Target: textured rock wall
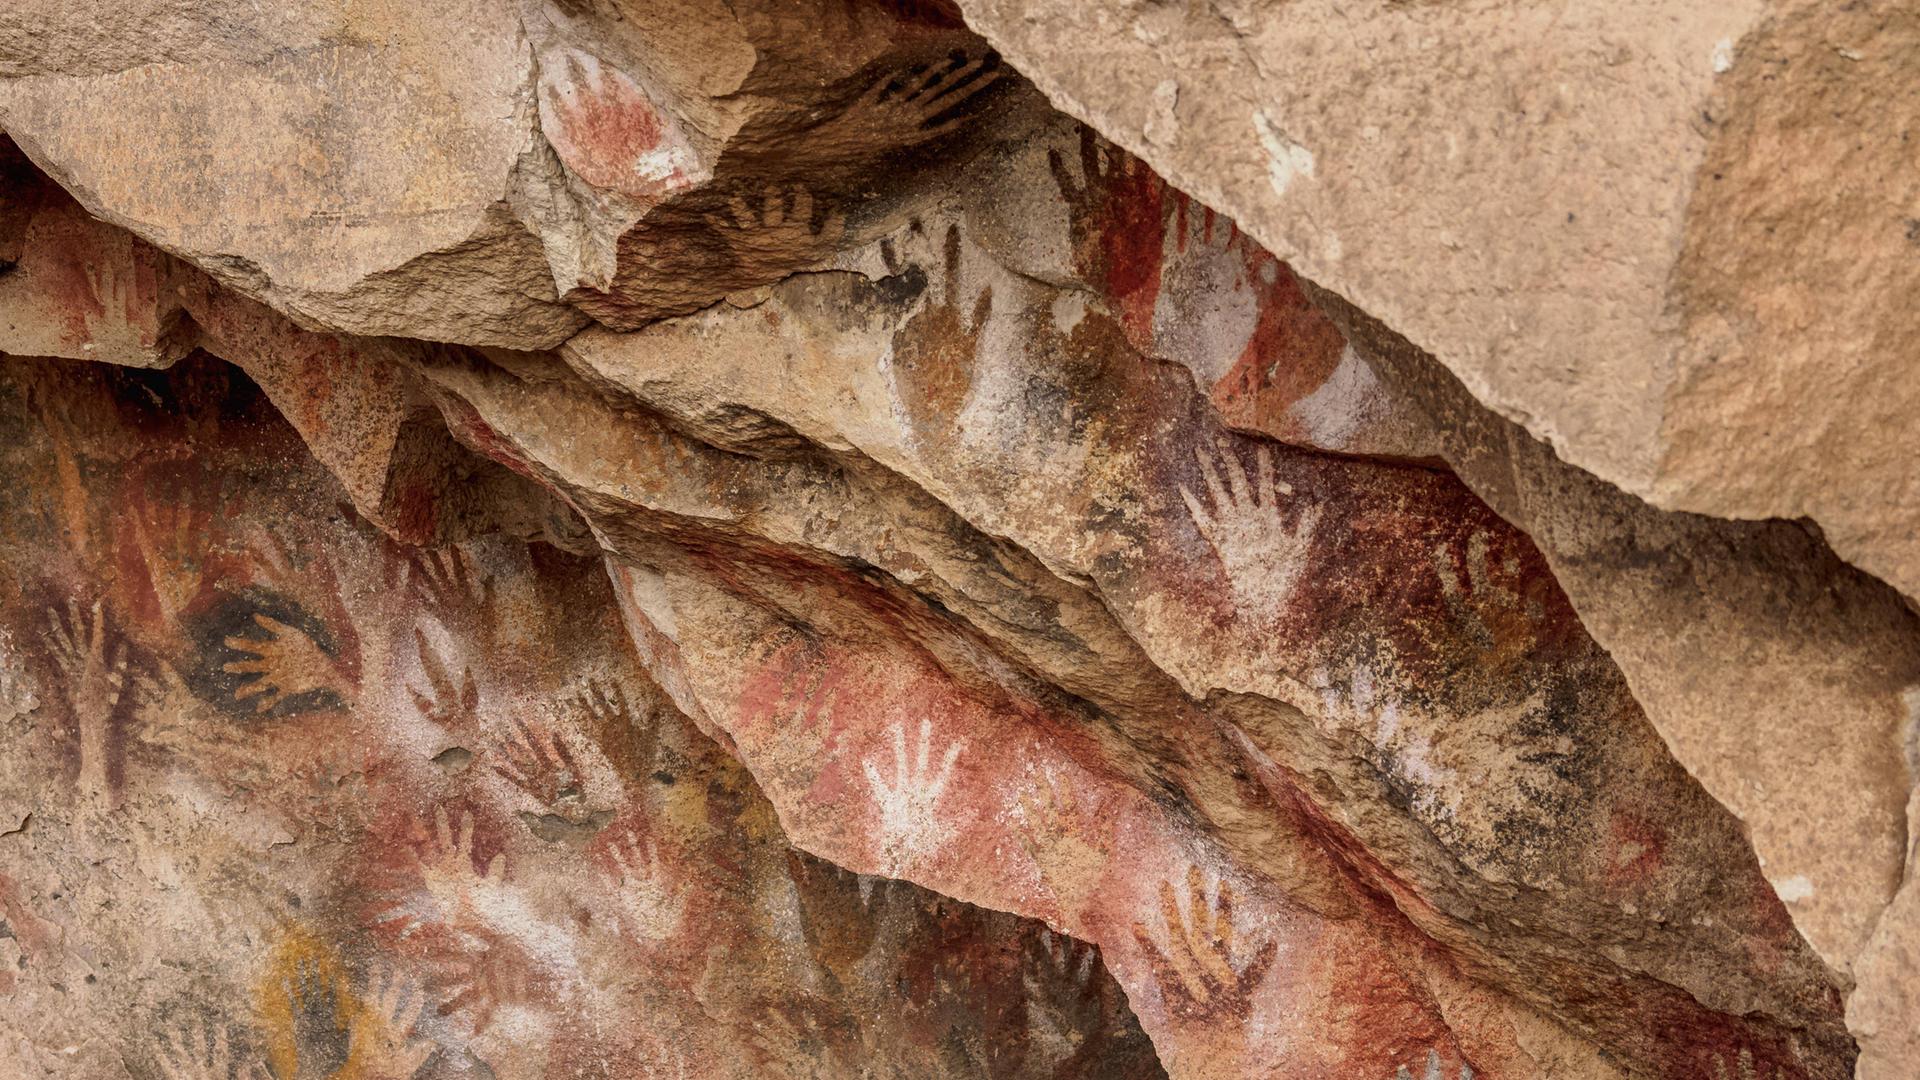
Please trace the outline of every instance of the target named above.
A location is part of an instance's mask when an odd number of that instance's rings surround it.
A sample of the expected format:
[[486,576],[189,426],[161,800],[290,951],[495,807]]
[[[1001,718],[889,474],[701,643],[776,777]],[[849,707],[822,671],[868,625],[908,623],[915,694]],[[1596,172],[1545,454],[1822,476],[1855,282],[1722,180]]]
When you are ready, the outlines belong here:
[[856,1075],[860,1063],[883,1060],[897,1075],[1155,1076],[1154,1055],[1094,950],[1031,921],[949,900],[901,881],[856,875],[794,848],[750,775],[671,703],[628,646],[613,586],[598,558],[502,538],[442,549],[404,549],[365,524],[252,383],[204,354],[153,377],[54,362],[7,367],[8,472],[68,478],[9,495],[8,590],[7,869],[0,886],[7,925],[8,1075],[271,1076]]
[[523,1],[27,4],[0,14],[0,446],[6,465],[0,607],[0,1077],[701,1077],[1898,1078],[1920,1058],[1920,915],[1909,879],[1920,671],[1901,416],[1908,236],[1894,237],[1910,16],[1895,10],[1621,5],[1575,17],[1520,5],[1006,4],[936,0]]

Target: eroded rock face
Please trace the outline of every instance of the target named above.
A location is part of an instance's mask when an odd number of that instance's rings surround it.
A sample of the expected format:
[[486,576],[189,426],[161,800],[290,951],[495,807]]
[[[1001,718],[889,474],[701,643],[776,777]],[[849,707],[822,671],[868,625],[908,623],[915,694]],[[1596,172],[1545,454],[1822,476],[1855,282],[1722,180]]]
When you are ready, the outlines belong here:
[[969,21],[1062,108],[1139,153],[1173,181],[1229,212],[1294,268],[1386,322],[1448,367],[1480,402],[1520,424],[1570,462],[1661,507],[1733,518],[1813,518],[1840,555],[1910,596],[1920,595],[1919,499],[1904,440],[1914,284],[1915,101],[1888,88],[1912,84],[1920,19],[1907,3],[1615,3],[1571,13],[1541,4],[1226,0],[1184,5],[1112,0],[965,0]]
[[[1899,577],[1789,491],[1769,506],[1677,500],[1728,517],[1813,513],[1829,531],[1655,509],[1670,485],[1642,467],[1684,381],[1700,438],[1725,439],[1710,380],[1638,381],[1632,401],[1548,376],[1571,349],[1586,231],[1514,252],[1480,243],[1442,289],[1388,271],[1429,257],[1423,220],[1562,153],[1581,159],[1580,124],[1628,124],[1598,105],[1540,121],[1517,154],[1442,190],[1312,149],[1333,136],[1417,163],[1445,129],[1366,125],[1302,97],[1298,124],[1255,112],[1266,195],[1252,202],[1215,108],[1153,73],[1191,53],[1205,78],[1297,79],[1340,66],[1339,49],[1279,75],[1243,44],[1269,24],[1310,41],[1315,12],[1168,14],[966,8],[1004,60],[945,3],[478,3],[153,6],[81,25],[59,6],[1,17],[0,261],[0,449],[10,474],[0,593],[0,1013],[25,1076],[665,1076],[1830,1078],[1905,1075],[1919,981],[1909,854],[1920,633]],[[1637,61],[1760,17],[1729,11],[1661,21],[1622,11],[1530,53],[1524,13],[1476,42],[1490,71]],[[1562,193],[1575,218],[1661,201],[1675,172],[1712,159],[1753,174],[1767,149],[1655,128],[1654,144]],[[1705,340],[1647,316],[1670,219],[1647,213],[1617,235],[1618,319],[1596,327],[1625,372]],[[1088,106],[1050,44],[1067,24],[1121,56],[1156,43]],[[1395,5],[1379,32],[1449,40],[1497,15]],[[1641,103],[1679,121],[1706,83],[1660,65]],[[1505,231],[1471,212],[1449,216],[1447,249]],[[1022,74],[1150,159],[1049,108]],[[1479,82],[1432,75],[1435,111]],[[1847,503],[1898,521],[1898,492]],[[1873,450],[1855,492],[1898,472]],[[1747,344],[1791,329],[1754,311]]]
[[48,362],[8,364],[4,391],[7,469],[63,479],[13,491],[3,572],[8,586],[4,913],[8,1075],[271,1076],[850,1075],[875,1060],[903,1075],[1154,1076],[1155,1058],[1094,949],[1027,920],[942,898],[903,881],[857,875],[793,848],[751,775],[679,710],[637,662],[601,559],[500,537],[456,547],[403,549],[357,518],[293,432],[240,373],[201,354],[156,378]]

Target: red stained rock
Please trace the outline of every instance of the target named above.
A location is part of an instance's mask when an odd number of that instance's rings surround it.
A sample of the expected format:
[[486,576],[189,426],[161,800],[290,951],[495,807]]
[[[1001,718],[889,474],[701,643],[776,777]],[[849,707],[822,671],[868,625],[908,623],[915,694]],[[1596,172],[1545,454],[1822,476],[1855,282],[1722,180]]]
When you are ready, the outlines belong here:
[[[0,1058],[32,1075],[192,1078],[1272,1077],[1300,1080],[1828,1080],[1897,1075],[1913,969],[1902,881],[1909,761],[1894,710],[1920,682],[1920,640],[1909,608],[1792,522],[1742,523],[1661,512],[1561,462],[1480,405],[1435,359],[1300,271],[1339,254],[1283,263],[1225,214],[1049,105],[966,25],[976,3],[606,4],[449,0],[378,14],[307,0],[271,11],[197,0],[134,36],[118,23],[1,66],[0,212],[0,596]],[[1250,128],[1275,193],[1346,181],[1264,105]],[[1178,84],[1153,90],[1145,141],[1190,176]],[[258,159],[205,158],[201,128],[230,135],[249,114]],[[1782,824],[1793,812],[1840,825],[1823,848]],[[1142,13],[1126,40],[1189,40]],[[1841,760],[1858,791],[1812,789]]]

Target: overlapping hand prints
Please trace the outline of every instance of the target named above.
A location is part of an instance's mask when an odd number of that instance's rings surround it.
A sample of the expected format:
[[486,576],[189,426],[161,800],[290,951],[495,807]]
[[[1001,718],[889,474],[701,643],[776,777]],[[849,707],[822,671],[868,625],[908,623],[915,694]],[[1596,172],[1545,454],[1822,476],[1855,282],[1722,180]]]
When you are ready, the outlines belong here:
[[[59,525],[22,489],[0,495],[33,526],[0,552],[0,579],[34,582],[0,603],[12,682],[37,688],[27,711],[0,722],[0,775],[50,792],[7,844],[0,908],[13,958],[0,973],[0,1026],[56,1033],[81,1014],[107,1024],[61,1064],[105,1076],[120,1063],[163,1080],[446,1078],[478,1076],[835,1077],[883,1043],[914,1076],[1156,1074],[1153,1054],[1093,949],[1081,949],[1074,979],[1021,979],[1045,932],[1038,923],[937,899],[912,885],[854,876],[793,848],[751,776],[686,718],[637,661],[601,564],[494,536],[429,550],[404,549],[336,510],[337,491],[240,374],[201,357],[176,375],[211,387],[177,416],[162,414],[123,375],[76,367],[0,365],[0,417],[27,438],[4,448],[8,468],[37,468],[64,452],[90,486]],[[895,745],[874,747],[874,785],[905,861],[938,844],[937,805],[965,763],[908,722]],[[89,408],[111,417],[60,450],[21,408],[27,395],[56,409]],[[106,485],[92,476],[128,453],[168,463],[178,502],[155,484]],[[964,956],[979,984],[961,983],[945,966]],[[226,409],[216,437],[197,409]]]

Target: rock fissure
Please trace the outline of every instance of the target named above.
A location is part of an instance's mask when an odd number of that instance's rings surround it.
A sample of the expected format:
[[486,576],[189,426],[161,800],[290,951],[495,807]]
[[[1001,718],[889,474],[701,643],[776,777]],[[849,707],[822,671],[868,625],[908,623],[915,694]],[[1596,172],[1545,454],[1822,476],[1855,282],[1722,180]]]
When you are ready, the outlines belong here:
[[[37,0],[0,22],[0,127],[0,461],[0,784],[10,861],[0,874],[0,1051],[29,1075],[209,1077],[869,1077],[1880,1080],[1904,1075],[1920,993],[1911,866],[1912,712],[1920,652],[1903,561],[1910,478],[1887,450],[1900,359],[1899,269],[1862,191],[1897,197],[1895,151],[1841,138],[1844,118],[1887,137],[1909,19],[1854,4],[1840,61],[1819,54],[1816,7],[1685,12],[1648,0],[1539,27],[1539,12],[1384,3],[1361,18],[1313,0],[1180,11],[1111,2],[438,0],[383,12],[308,0],[265,11],[231,0],[136,8],[88,26]],[[1836,203],[1798,165],[1823,153],[1858,190]]]

